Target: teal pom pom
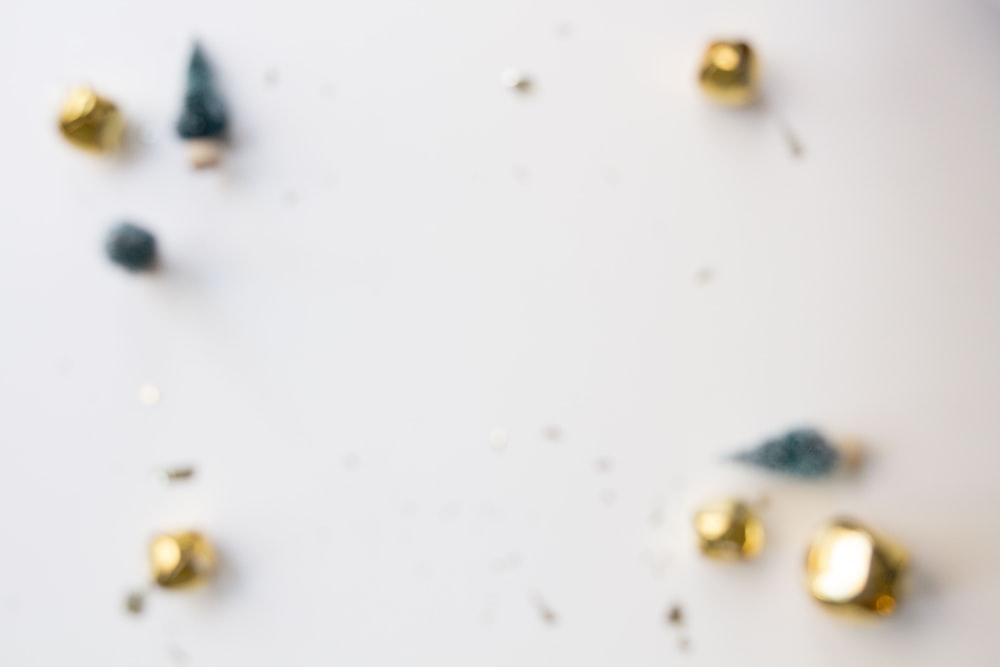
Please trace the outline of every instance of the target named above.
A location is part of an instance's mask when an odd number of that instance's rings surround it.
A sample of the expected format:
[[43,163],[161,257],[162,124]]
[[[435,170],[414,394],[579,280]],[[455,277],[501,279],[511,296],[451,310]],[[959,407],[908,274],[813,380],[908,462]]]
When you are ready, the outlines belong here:
[[111,261],[131,271],[140,271],[154,268],[156,261],[156,241],[154,236],[149,232],[135,225],[126,222],[113,227],[107,237],[105,247],[107,255]]
[[183,110],[177,125],[177,132],[182,139],[216,138],[220,139],[225,137],[228,121],[225,105],[215,86],[211,69],[199,44],[195,43],[187,73],[186,90]]
[[766,441],[754,449],[736,454],[732,459],[772,471],[789,475],[807,478],[814,478],[826,476],[832,473],[839,463],[840,453],[819,433],[813,429],[804,428],[793,430],[783,435]]

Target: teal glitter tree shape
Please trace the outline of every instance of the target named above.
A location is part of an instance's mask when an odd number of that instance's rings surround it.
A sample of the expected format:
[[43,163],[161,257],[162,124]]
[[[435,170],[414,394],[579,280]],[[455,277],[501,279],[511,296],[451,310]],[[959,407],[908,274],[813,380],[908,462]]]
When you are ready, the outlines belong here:
[[182,139],[199,139],[203,138],[224,139],[226,134],[228,121],[225,105],[216,88],[211,69],[200,45],[196,41],[187,71],[186,88],[183,110],[177,124],[177,132]]
[[815,478],[827,476],[832,473],[839,463],[840,456],[836,448],[816,430],[809,428],[799,428],[768,440],[753,449],[738,453],[731,458],[736,461],[752,465],[778,473],[805,478]]

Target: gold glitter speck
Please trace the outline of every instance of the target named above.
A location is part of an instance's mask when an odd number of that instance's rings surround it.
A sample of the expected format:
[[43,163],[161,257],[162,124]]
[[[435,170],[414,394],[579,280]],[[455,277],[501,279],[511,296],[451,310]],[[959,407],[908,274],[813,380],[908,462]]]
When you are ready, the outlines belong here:
[[533,85],[531,79],[521,70],[514,68],[507,68],[501,74],[500,80],[502,85],[509,89],[524,93],[529,92]]

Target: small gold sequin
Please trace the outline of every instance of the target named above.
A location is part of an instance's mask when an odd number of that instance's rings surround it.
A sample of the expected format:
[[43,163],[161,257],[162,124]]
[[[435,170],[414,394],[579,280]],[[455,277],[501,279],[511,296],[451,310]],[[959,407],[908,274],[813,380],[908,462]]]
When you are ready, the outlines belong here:
[[758,59],[753,49],[748,43],[741,41],[717,41],[709,44],[704,56],[699,72],[699,83],[702,89],[710,98],[719,103],[730,106],[746,106],[756,101],[759,95],[759,81],[760,77]]
[[837,519],[820,529],[814,536],[807,552],[806,564],[807,586],[813,598],[838,611],[890,616],[897,607],[901,580],[905,572],[907,557],[903,549],[888,539],[874,533],[856,521],[845,519]]
[[213,547],[201,534],[193,531],[157,535],[152,541],[149,548],[149,561],[153,580],[160,587],[170,589],[184,588],[204,583],[213,575],[217,565],[217,558]]
[[764,530],[761,522],[748,504],[744,501],[731,499],[719,499],[703,505],[696,513],[694,523],[702,553],[711,558],[722,560],[734,560],[752,558],[760,552],[764,542]]
[[120,145],[124,129],[124,118],[114,103],[100,96],[90,88],[77,88],[72,90],[63,105],[59,120],[59,127],[64,137],[76,147],[93,152],[102,153],[112,151]]

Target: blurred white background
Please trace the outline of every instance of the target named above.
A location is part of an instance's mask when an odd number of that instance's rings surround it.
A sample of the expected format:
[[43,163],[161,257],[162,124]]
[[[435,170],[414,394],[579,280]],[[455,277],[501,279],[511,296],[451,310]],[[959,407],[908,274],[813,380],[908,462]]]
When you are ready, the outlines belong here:
[[[13,2],[0,21],[0,184],[0,304],[4,318],[0,358],[0,664],[11,667],[116,665],[432,667],[742,665],[993,665],[1000,548],[997,397],[1000,393],[1000,188],[1000,9],[988,2],[570,2],[565,0],[316,2]],[[846,511],[906,543],[914,558],[914,588],[897,618],[870,625],[847,624],[813,605],[801,583],[803,549],[813,526]],[[733,470],[718,461],[724,454],[798,423],[862,436],[873,456],[861,478],[808,485]],[[173,134],[191,39],[201,37],[232,110],[235,142],[220,171],[192,173]],[[217,541],[226,561],[218,586],[188,595],[156,594],[140,618],[124,614],[123,595],[144,579],[144,543],[160,528],[199,526]],[[717,110],[698,95],[693,73],[708,38],[749,37],[764,61],[768,101],[796,129],[806,149],[801,160],[790,157],[770,113]],[[716,493],[770,496],[767,550],[755,564],[725,568],[693,553],[689,508]],[[95,159],[64,144],[54,126],[61,98],[77,83],[89,83],[122,106],[136,141],[122,159]],[[103,233],[123,217],[156,231],[167,266],[159,276],[130,277],[101,256]],[[149,471],[182,462],[199,468],[192,483],[165,488]],[[524,68],[538,84],[526,97],[498,85],[503,68]],[[145,408],[135,396],[145,382],[163,392],[159,405]],[[680,629],[663,618],[675,602],[686,612]],[[507,432],[506,448],[489,446],[493,429]]]

